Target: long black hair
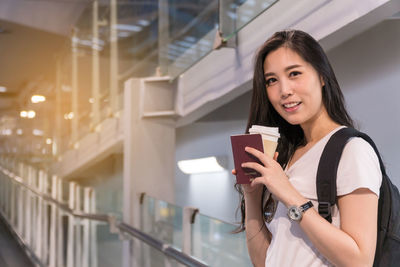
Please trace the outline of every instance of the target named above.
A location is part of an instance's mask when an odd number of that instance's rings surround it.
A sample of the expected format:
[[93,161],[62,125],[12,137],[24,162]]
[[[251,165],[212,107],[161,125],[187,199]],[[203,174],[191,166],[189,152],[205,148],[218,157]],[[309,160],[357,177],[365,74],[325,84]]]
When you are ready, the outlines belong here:
[[[279,155],[277,160],[282,167],[285,168],[290,158],[298,147],[305,145],[306,142],[302,128],[298,125],[293,125],[289,123],[279,115],[270,102],[267,96],[266,87],[266,81],[264,75],[264,62],[268,54],[282,47],[287,47],[294,51],[313,67],[324,81],[324,86],[322,86],[322,101],[330,118],[338,124],[353,127],[353,122],[346,109],[343,95],[340,88],[333,70],[325,53],[317,41],[311,35],[299,30],[286,30],[274,33],[261,47],[256,54],[253,81],[253,91],[249,117],[245,133],[249,133],[249,128],[253,125],[260,125],[272,127],[278,127],[281,137],[278,142],[277,150]],[[273,216],[273,200],[270,196],[267,201],[263,201],[266,190],[264,186],[262,201],[260,204],[260,210],[265,220],[272,219],[265,216],[266,212]],[[245,209],[244,196],[240,185],[236,184],[235,186],[240,196],[240,203],[239,208],[241,212],[241,223],[237,230],[239,232],[245,230]]]

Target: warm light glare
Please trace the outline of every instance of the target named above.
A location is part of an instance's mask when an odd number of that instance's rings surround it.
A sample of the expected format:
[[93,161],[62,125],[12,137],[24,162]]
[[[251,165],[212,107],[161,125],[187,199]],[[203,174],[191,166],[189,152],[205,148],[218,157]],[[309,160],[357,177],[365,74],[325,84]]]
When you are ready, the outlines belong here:
[[27,117],[30,118],[34,118],[36,115],[35,111],[31,110],[27,112]]
[[43,131],[36,129],[34,129],[32,133],[34,134],[32,135],[39,136],[43,136]]
[[46,100],[45,96],[39,95],[33,95],[31,98],[31,102],[33,103],[37,103],[44,102]]
[[95,101],[95,99],[94,98],[90,98],[89,101],[89,103],[93,104]]
[[52,144],[52,139],[51,138],[47,138],[46,140],[46,144],[48,144],[48,145]]
[[28,112],[26,111],[21,111],[20,113],[20,117],[25,118],[28,116]]
[[16,133],[18,134],[16,135],[22,135],[23,133],[22,129],[17,129]]
[[0,86],[0,92],[6,92],[7,91],[6,87],[2,86]]
[[69,113],[64,114],[64,119],[68,120],[72,120],[74,116],[74,113],[73,112],[69,112]]
[[3,135],[7,136],[12,135],[12,130],[10,129],[5,129],[1,130],[1,135]]
[[206,157],[208,158],[203,158],[190,160],[186,160],[178,161],[178,166],[180,170],[186,174],[206,173],[211,172],[217,172],[224,171],[224,169],[218,162],[216,157]]

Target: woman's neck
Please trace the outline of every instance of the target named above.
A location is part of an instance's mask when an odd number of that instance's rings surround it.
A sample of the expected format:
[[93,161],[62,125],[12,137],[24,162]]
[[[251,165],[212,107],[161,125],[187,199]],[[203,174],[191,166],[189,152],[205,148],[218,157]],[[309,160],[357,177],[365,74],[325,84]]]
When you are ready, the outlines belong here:
[[306,143],[307,144],[313,144],[317,142],[329,133],[341,125],[337,123],[332,120],[329,116],[326,111],[321,113],[318,118],[312,122],[300,125],[303,130]]

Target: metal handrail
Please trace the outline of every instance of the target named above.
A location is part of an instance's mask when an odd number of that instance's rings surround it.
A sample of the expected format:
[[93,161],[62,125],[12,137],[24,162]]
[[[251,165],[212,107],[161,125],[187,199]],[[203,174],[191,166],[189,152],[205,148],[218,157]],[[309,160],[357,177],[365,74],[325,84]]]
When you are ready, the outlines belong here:
[[93,214],[76,211],[68,207],[68,205],[57,200],[46,194],[39,192],[34,188],[24,183],[22,178],[0,166],[0,171],[11,179],[16,183],[26,188],[39,197],[54,204],[70,215],[84,219],[106,222],[110,225],[110,228],[117,229],[121,233],[125,233],[144,242],[145,243],[158,250],[167,256],[187,266],[194,267],[207,267],[208,265],[196,259],[189,255],[182,252],[168,243],[163,242],[153,237],[130,225],[120,221],[116,221],[114,215],[102,214]]

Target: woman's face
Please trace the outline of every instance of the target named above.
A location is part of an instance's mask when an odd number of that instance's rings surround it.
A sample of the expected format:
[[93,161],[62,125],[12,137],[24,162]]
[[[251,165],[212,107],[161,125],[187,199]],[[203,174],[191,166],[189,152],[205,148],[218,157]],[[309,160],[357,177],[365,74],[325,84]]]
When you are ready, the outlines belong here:
[[288,122],[293,125],[299,124],[303,126],[316,122],[319,118],[326,117],[327,113],[322,102],[322,86],[324,85],[321,78],[313,67],[294,51],[286,47],[282,47],[268,54],[264,62],[264,74],[266,82],[266,89],[269,100],[277,112]]

